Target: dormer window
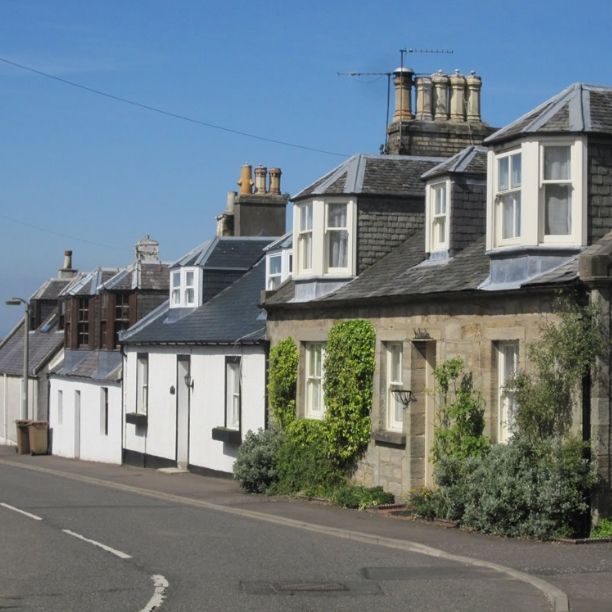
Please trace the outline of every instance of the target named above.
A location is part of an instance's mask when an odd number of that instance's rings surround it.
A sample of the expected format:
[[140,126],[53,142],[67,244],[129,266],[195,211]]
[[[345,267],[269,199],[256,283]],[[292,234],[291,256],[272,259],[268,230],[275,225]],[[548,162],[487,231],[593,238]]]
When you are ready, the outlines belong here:
[[521,153],[513,152],[497,159],[496,213],[498,232],[498,240],[500,244],[517,239],[521,234]]
[[281,251],[271,252],[266,255],[266,291],[272,291],[276,289],[291,275],[292,249],[284,249]]
[[586,244],[587,220],[587,147],[584,137],[569,138],[565,137],[543,136],[536,139],[522,141],[518,146],[503,152],[489,152],[488,175],[489,190],[487,214],[489,220],[487,242],[488,249],[510,246],[523,246],[530,247],[550,245],[561,247],[579,247]]
[[427,251],[431,253],[433,252],[448,251],[449,247],[449,234],[450,224],[449,220],[450,212],[450,181],[446,180],[428,185],[426,189],[427,209],[427,226],[428,232],[427,243]]
[[354,272],[355,228],[355,204],[354,200],[344,201],[332,200],[317,200],[296,204],[294,211],[294,245],[296,245],[296,260],[294,268],[295,278],[345,277],[352,276]]
[[186,267],[178,269],[172,271],[170,278],[170,307],[195,307],[200,305],[201,287],[201,269],[197,267]]

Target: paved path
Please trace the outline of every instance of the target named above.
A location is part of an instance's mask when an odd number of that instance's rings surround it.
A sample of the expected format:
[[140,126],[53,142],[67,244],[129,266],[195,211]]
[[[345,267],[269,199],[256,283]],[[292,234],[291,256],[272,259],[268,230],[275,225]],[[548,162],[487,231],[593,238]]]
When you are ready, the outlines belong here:
[[[439,572],[442,579],[459,580],[461,594],[470,591],[470,580],[475,580],[482,592],[481,604],[491,596],[513,604],[502,609],[541,609],[541,581],[553,586],[548,594],[555,597],[555,588],[568,594],[572,611],[612,611],[612,544],[601,544],[584,546],[511,540],[443,528],[418,522],[401,521],[369,513],[343,510],[326,505],[282,498],[244,494],[232,480],[202,477],[190,474],[170,475],[147,469],[113,466],[48,457],[17,456],[12,449],[0,447],[0,465],[14,473],[22,470],[42,476],[78,481],[124,494],[145,496],[160,503],[182,504],[194,508],[221,511],[246,519],[258,518],[259,522],[311,530],[313,541],[319,536],[332,536],[366,544],[376,542],[387,552],[375,563],[360,562],[360,572],[374,583],[390,585],[394,581],[410,581],[412,589],[420,575],[423,598],[429,590],[431,603],[435,604],[436,586],[430,582],[431,572]],[[404,561],[390,552],[394,549],[421,554],[420,562],[407,570]],[[489,593],[487,589],[493,584],[492,569],[497,564],[518,572],[516,577],[498,572],[497,577],[503,577]],[[150,576],[140,582],[139,598],[153,589]],[[264,588],[265,581],[254,580],[244,588],[253,590]],[[533,578],[533,584],[517,588],[523,573]],[[459,600],[455,609],[470,609],[470,598],[466,595],[465,606]],[[442,559],[436,557],[438,550],[446,553]],[[268,533],[263,526],[257,529],[262,533]],[[563,605],[562,598],[556,598],[558,604]],[[472,561],[466,567],[465,558]],[[80,525],[82,532],[87,525]]]

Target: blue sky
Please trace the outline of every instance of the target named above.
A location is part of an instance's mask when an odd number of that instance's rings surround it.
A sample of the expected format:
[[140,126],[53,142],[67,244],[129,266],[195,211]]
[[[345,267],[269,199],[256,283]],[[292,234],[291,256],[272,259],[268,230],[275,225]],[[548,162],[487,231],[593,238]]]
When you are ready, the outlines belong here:
[[612,85],[612,6],[607,0],[506,2],[476,0],[423,2],[380,0],[374,3],[323,0],[270,2],[226,2],[138,0],[73,1],[69,0],[1,0],[0,5],[0,57],[94,88],[228,128],[339,154],[333,155],[278,145],[184,122],[117,102],[0,63],[1,180],[0,185],[0,338],[16,323],[22,312],[3,303],[11,295],[26,297],[61,265],[64,248],[74,250],[74,265],[82,270],[130,263],[135,242],[147,233],[159,241],[163,260],[173,260],[214,233],[215,215],[224,208],[226,191],[235,189],[242,163],[282,167],[284,191],[294,193],[354,152],[375,153],[384,140],[386,85],[385,77],[352,78],[336,75],[343,71],[386,72],[399,66],[399,48],[449,48],[454,54],[410,54],[405,62],[418,73],[474,70],[483,77],[482,114],[487,123],[501,127],[575,81]]

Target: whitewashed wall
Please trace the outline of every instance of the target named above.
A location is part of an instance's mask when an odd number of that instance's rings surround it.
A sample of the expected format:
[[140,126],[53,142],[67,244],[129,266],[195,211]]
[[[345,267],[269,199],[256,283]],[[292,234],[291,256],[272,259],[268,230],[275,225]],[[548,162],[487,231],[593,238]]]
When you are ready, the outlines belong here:
[[[122,419],[121,388],[119,384],[107,384],[50,377],[49,423],[51,434],[53,454],[70,458],[77,457],[84,460],[121,464],[122,456]],[[108,433],[104,434],[102,387],[108,388]],[[75,391],[81,391],[80,427],[78,437],[75,429]],[[61,416],[59,412],[58,399],[60,389],[63,393],[63,406]]]
[[[21,418],[21,409],[22,377],[0,374],[0,444],[11,445],[16,445],[17,442],[15,421]],[[29,379],[28,395],[28,418],[32,418],[34,408],[38,402],[38,382],[34,379]]]
[[[230,473],[232,469],[237,447],[212,439],[212,429],[225,424],[225,356],[241,356],[242,417],[241,426],[243,436],[249,430],[256,430],[265,426],[265,355],[263,347],[199,347],[175,349],[156,347],[154,352],[149,352],[149,399],[146,435],[137,435],[136,425],[126,424],[124,431],[124,444],[127,449],[172,460],[176,460],[176,438],[177,394],[172,395],[169,390],[173,386],[177,391],[177,355],[191,355],[191,375],[194,383],[190,401],[189,436],[189,464],[200,467]],[[125,412],[135,410],[136,386],[136,354],[146,350],[128,347],[124,376],[124,394]]]

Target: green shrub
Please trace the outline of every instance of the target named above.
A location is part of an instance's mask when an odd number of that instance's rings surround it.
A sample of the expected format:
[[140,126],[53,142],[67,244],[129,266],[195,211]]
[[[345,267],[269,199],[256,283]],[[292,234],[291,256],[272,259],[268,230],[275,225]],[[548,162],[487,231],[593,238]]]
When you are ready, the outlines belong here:
[[296,390],[298,371],[298,352],[297,345],[291,337],[287,337],[272,347],[270,351],[268,375],[268,390],[271,424],[274,428],[284,430],[296,417]]
[[432,520],[437,517],[447,517],[447,510],[444,498],[441,493],[440,489],[433,489],[426,487],[420,487],[410,491],[408,501],[409,506],[416,515],[428,520]]
[[344,482],[344,476],[338,468],[329,458],[330,453],[327,446],[324,421],[301,419],[294,421],[287,426],[284,440],[278,451],[277,463],[279,476],[275,491],[279,493],[300,493],[316,496],[323,496],[331,489]]
[[392,494],[384,491],[380,486],[371,488],[347,483],[337,487],[329,492],[327,496],[330,501],[339,506],[347,508],[356,508],[362,510],[367,508],[381,505],[394,503],[395,499]]
[[563,436],[570,431],[573,409],[579,397],[580,384],[602,352],[603,346],[601,323],[594,306],[583,307],[566,297],[557,299],[554,305],[559,318],[558,322],[548,321],[541,327],[542,335],[540,340],[529,345],[528,356],[533,365],[532,373],[519,372],[515,378],[506,385],[506,389],[516,397],[517,403],[516,422],[519,430],[534,440],[548,437]]
[[593,538],[612,538],[612,518],[600,518],[596,526],[592,531],[591,536]]
[[277,462],[278,452],[283,440],[282,434],[271,430],[260,430],[256,433],[248,431],[238,451],[233,470],[234,477],[244,489],[250,492],[262,493],[267,491],[277,480]]
[[548,539],[558,536],[574,536],[583,534],[584,526],[589,511],[588,496],[596,481],[593,466],[583,458],[583,444],[575,440],[546,439],[535,442],[524,436],[515,435],[507,445],[498,445],[492,448],[486,457],[473,457],[461,464],[452,459],[441,461],[439,476],[440,494],[447,500],[446,518],[458,519],[463,525],[486,532],[512,536],[524,536]]
[[325,432],[330,459],[347,472],[353,469],[356,462],[366,449],[369,443],[371,430],[370,412],[372,400],[373,379],[375,364],[375,335],[373,327],[368,321],[360,320],[337,322],[330,331],[326,347],[324,367],[324,397],[326,408],[325,420],[326,424]]

